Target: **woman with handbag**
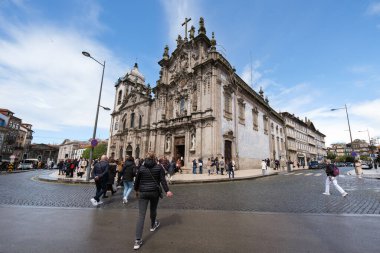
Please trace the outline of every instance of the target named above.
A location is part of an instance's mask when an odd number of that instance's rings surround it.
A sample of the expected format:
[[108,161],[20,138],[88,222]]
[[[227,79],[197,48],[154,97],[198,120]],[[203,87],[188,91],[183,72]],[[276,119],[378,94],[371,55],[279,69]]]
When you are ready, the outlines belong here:
[[134,188],[136,192],[136,197],[140,198],[138,199],[139,212],[139,217],[137,221],[134,248],[135,250],[139,249],[142,244],[142,237],[145,218],[146,212],[149,203],[150,205],[150,212],[151,226],[150,231],[153,232],[159,227],[160,223],[156,218],[157,214],[157,209],[159,198],[163,197],[162,187],[165,192],[167,197],[172,197],[173,193],[169,189],[168,185],[166,181],[164,168],[157,163],[156,155],[152,152],[148,152],[145,159],[143,164],[138,171],[135,181]]

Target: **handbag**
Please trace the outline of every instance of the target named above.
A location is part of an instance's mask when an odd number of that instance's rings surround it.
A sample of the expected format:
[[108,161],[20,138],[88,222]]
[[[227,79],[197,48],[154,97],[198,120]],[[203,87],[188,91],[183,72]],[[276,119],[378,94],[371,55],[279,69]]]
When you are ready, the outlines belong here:
[[158,194],[159,192],[159,196],[162,200],[163,196],[163,191],[161,185],[157,183],[157,182],[153,176],[149,168],[147,168],[152,178],[155,182],[157,186]]

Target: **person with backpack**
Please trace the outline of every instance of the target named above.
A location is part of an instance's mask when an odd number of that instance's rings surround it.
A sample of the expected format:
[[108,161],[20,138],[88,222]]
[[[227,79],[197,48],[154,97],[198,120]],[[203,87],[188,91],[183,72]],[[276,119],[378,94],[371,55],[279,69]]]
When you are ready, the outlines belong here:
[[336,166],[335,164],[331,163],[331,161],[332,160],[328,159],[326,161],[326,173],[327,177],[325,183],[325,192],[322,193],[325,195],[330,195],[330,183],[332,182],[335,188],[340,192],[343,197],[345,197],[349,194],[346,192],[339,186],[336,178],[337,178],[339,174],[339,170]]
[[137,172],[137,169],[134,160],[135,159],[131,156],[127,156],[126,160],[123,166],[122,174],[122,178],[124,187],[123,196],[123,204],[125,204],[128,202],[128,198],[134,186],[134,179]]

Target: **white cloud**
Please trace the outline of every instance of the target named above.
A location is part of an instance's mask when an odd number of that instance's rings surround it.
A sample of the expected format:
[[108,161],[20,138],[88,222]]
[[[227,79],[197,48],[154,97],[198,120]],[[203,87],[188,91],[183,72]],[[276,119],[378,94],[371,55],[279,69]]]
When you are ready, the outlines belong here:
[[[1,107],[8,108],[25,122],[33,124],[33,130],[41,130],[58,131],[68,126],[74,127],[79,126],[88,127],[90,138],[95,118],[96,108],[100,85],[102,70],[102,66],[91,59],[83,56],[80,52],[85,51],[90,52],[92,56],[101,62],[106,59],[106,65],[101,104],[108,107],[113,108],[114,98],[114,83],[117,77],[121,76],[126,68],[124,64],[107,48],[81,31],[52,25],[42,25],[38,23],[31,23],[23,25],[17,25],[9,23],[3,23],[0,27],[0,73]],[[99,112],[98,127],[108,129],[110,122],[109,112]],[[71,133],[62,133],[69,137]]]
[[374,3],[370,4],[370,5],[367,10],[367,13],[370,15],[380,15],[380,2],[376,2],[378,3]]
[[198,22],[199,18],[200,8],[196,0],[161,0],[161,4],[163,5],[166,15],[169,26],[169,41],[167,42],[171,48],[174,48],[176,42],[175,41],[180,34],[183,39],[184,37],[185,29],[182,25],[186,18],[191,18],[191,20],[188,24],[188,31],[192,24],[197,27]]

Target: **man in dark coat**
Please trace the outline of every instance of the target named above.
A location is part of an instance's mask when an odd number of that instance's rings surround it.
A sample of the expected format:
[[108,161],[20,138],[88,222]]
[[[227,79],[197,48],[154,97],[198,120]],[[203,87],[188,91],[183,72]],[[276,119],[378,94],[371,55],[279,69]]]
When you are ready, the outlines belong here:
[[108,177],[109,164],[107,160],[107,156],[103,155],[100,162],[96,163],[92,172],[94,180],[95,180],[96,188],[96,193],[95,197],[91,199],[91,203],[95,206],[96,206],[103,203],[100,200],[100,196],[101,196],[105,193],[107,185]]

